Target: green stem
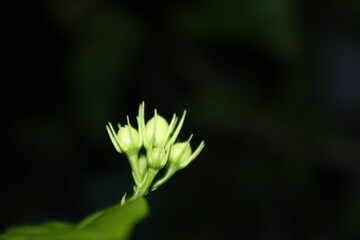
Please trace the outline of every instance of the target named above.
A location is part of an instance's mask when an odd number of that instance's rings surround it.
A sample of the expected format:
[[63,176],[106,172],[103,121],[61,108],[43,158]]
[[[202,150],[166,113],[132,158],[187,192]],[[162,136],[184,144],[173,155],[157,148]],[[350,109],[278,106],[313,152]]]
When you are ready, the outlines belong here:
[[163,184],[176,172],[176,168],[173,166],[169,166],[165,174],[162,178],[155,182],[153,186],[152,187],[151,191],[154,191],[155,190]]
[[137,187],[135,192],[132,198],[133,200],[143,196],[147,194],[152,183],[159,170],[151,168],[148,168],[148,170],[145,181],[140,185]]
[[140,185],[142,182],[143,181],[138,164],[138,156],[137,154],[133,154],[135,155],[128,156],[129,161],[132,169],[134,180],[136,184],[136,186]]

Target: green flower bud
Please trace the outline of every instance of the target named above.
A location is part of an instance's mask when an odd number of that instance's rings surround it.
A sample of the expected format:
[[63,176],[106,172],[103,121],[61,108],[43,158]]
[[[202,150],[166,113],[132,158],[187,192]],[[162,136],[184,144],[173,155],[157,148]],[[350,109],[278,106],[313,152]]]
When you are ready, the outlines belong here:
[[[126,154],[130,163],[132,169],[132,173],[135,181],[134,195],[128,200],[131,201],[146,195],[150,189],[153,191],[163,184],[175,173],[179,170],[184,168],[195,159],[205,146],[203,141],[193,153],[190,145],[191,135],[187,142],[183,142],[175,143],[183,125],[186,114],[185,110],[180,119],[174,114],[169,124],[162,116],[158,115],[156,109],[153,117],[147,123],[145,120],[145,103],[143,102],[139,105],[137,120],[138,130],[132,127],[127,115],[127,124],[123,127],[119,126],[118,133],[114,129],[110,122],[106,127],[112,143],[117,151],[122,154]],[[168,165],[164,174],[153,184],[154,179],[158,173],[165,165]],[[139,154],[139,150],[143,145],[146,150],[146,155]],[[128,201],[125,195],[121,203],[123,204]]]
[[171,148],[169,159],[169,163],[170,162],[175,165],[177,165],[179,166],[184,164],[190,158],[192,151],[189,143],[187,142],[178,142],[180,143],[175,143]]
[[128,125],[124,125],[126,126],[120,128],[117,134],[116,138],[121,150],[127,154],[128,155],[137,154],[140,148],[141,148],[141,142],[137,130],[132,127]]
[[145,127],[146,138],[150,144],[153,143],[153,147],[163,147],[166,143],[170,132],[169,131],[169,125],[165,119],[159,115],[158,116],[155,112],[155,116],[148,121]]
[[159,170],[165,166],[167,162],[169,154],[168,153],[164,148],[153,148],[148,152],[148,156],[147,158],[149,167]]
[[187,142],[183,142],[175,143],[171,148],[169,159],[169,161],[172,165],[176,166],[177,169],[180,169],[184,168],[191,162],[196,158],[203,148],[204,146],[204,142],[201,142],[201,143],[195,151],[196,152],[192,153],[192,150],[188,140]]

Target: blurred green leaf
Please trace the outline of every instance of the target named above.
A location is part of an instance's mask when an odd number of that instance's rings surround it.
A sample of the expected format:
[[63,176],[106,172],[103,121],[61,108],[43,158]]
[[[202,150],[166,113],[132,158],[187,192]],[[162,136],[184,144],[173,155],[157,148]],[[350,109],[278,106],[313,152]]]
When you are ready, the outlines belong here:
[[75,239],[84,240],[88,239],[107,240],[123,240],[128,239],[135,225],[149,214],[149,210],[147,202],[144,198],[140,198],[131,202],[130,202],[123,206],[119,204],[104,210],[95,213],[87,217],[78,224],[74,225],[63,222],[47,222],[40,225],[35,225],[12,227],[7,230],[4,234],[0,236],[0,240],[68,240]]

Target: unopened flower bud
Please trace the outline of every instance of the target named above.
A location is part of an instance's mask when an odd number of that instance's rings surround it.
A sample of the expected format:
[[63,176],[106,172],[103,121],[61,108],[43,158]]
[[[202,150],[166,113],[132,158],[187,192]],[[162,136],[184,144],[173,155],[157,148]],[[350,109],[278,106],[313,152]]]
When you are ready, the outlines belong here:
[[153,142],[153,147],[161,147],[165,145],[168,138],[169,132],[169,125],[165,119],[159,115],[156,114],[155,116],[148,121],[145,128],[146,136],[146,137],[150,144]]
[[117,136],[117,140],[122,151],[124,152],[128,155],[137,154],[137,153],[141,147],[141,142],[137,130],[132,127],[128,125],[125,125],[125,126],[119,129]]
[[166,164],[168,159],[168,155],[169,155],[165,149],[163,148],[152,148],[148,155],[148,163],[149,167],[156,169],[160,169],[164,167]]
[[184,168],[187,164],[189,163],[187,163],[190,158],[192,151],[189,143],[187,142],[178,142],[180,143],[175,143],[171,148],[169,159],[169,161],[173,164],[178,166],[182,166],[185,165]]

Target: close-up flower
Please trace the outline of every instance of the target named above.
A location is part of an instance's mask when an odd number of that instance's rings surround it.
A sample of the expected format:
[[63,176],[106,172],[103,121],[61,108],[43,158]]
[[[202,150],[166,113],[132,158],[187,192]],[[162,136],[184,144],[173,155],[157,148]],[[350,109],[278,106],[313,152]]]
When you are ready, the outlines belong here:
[[[267,0],[117,1],[48,0],[44,1],[6,1],[2,5],[2,57],[2,117],[0,122],[1,146],[0,240],[102,240],[243,239],[259,240],[268,239],[353,240],[360,239],[360,51],[360,0],[336,1]],[[69,223],[51,222],[39,225],[31,224],[47,220],[48,215]],[[136,224],[149,215],[149,206],[152,218],[136,227],[136,234],[131,235]],[[70,223],[83,215],[88,215],[79,223]]]
[[[177,171],[184,168],[197,157],[204,147],[204,142],[201,142],[193,153],[190,144],[191,136],[187,142],[176,142],[178,136],[185,120],[186,112],[185,110],[180,120],[174,113],[170,125],[165,118],[158,114],[156,108],[154,111],[154,116],[146,122],[145,119],[145,104],[143,101],[139,107],[137,119],[138,125],[138,129],[136,129],[130,124],[129,117],[127,117],[128,124],[123,127],[118,123],[119,129],[117,133],[110,122],[106,127],[111,140],[117,152],[127,155],[131,168],[135,183],[133,196],[127,199],[133,200],[148,193],[150,186],[154,190],[164,183]],[[164,175],[154,183],[153,182],[159,171],[167,165]],[[140,154],[140,150],[142,146],[146,154]]]

